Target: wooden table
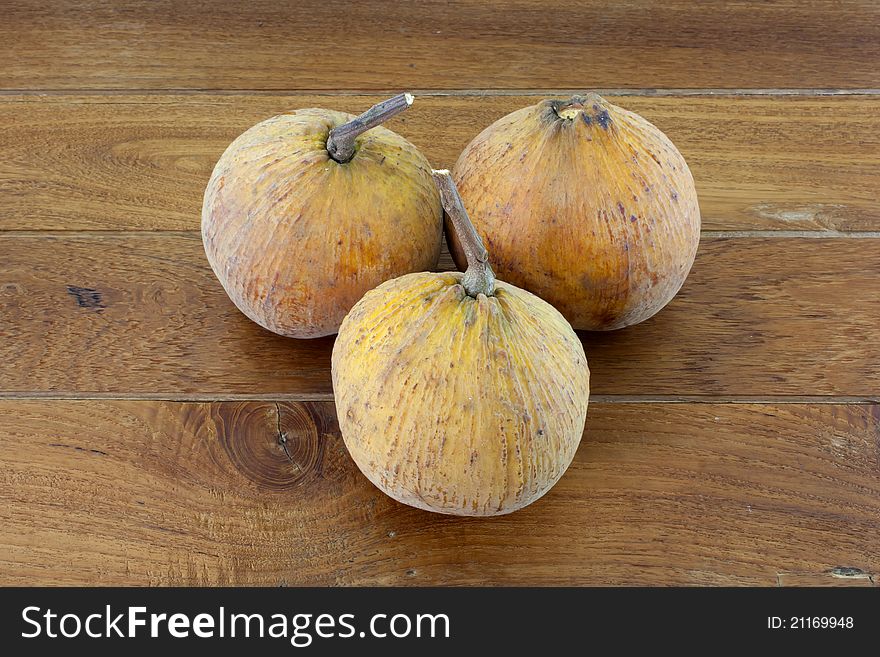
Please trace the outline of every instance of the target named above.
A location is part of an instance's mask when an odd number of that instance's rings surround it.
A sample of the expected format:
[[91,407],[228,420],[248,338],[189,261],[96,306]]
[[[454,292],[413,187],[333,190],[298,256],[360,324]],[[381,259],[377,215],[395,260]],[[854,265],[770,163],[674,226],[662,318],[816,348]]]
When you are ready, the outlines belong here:
[[[0,584],[230,584],[349,585],[516,584],[875,585],[880,568],[880,5],[872,0],[789,2],[540,2],[533,0],[442,2],[78,2],[3,2],[0,32]],[[274,336],[246,320],[230,303],[207,265],[198,232],[202,192],[215,161],[232,138],[263,118],[305,105],[360,111],[381,97],[406,89],[417,93],[416,106],[388,124],[419,146],[435,166],[449,166],[476,132],[506,113],[544,97],[594,89],[659,125],[683,151],[696,177],[705,227],[696,264],[683,290],[668,308],[643,325],[608,334],[583,334],[594,384],[585,438],[570,471],[545,499],[511,516],[481,521],[439,516],[401,506],[374,489],[350,462],[336,424],[329,374],[331,339],[299,341]]]

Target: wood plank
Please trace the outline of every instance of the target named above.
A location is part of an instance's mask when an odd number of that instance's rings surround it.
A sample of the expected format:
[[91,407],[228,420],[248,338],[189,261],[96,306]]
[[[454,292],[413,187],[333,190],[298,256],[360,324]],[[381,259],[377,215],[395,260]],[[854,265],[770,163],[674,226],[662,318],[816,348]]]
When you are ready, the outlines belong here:
[[798,573],[780,572],[777,577],[779,586],[820,587],[873,587],[878,585],[873,574],[864,572],[859,569],[835,567],[820,573]]
[[[333,338],[300,341],[276,336],[254,325],[235,309],[210,271],[197,234],[113,233],[81,235],[0,235],[0,392],[22,396],[47,393],[58,395],[158,395],[171,399],[189,395],[272,395],[296,399],[331,398],[330,359]],[[837,395],[876,398],[880,389],[880,344],[875,338],[880,315],[876,291],[880,285],[880,239],[714,238],[702,242],[692,273],[676,300],[649,321],[620,331],[582,335],[592,372],[593,395],[708,395],[757,397]]]
[[[880,409],[877,405],[592,404],[585,439],[568,473],[544,499],[513,515],[484,520],[440,516],[405,507],[384,496],[356,471],[339,435],[331,403],[186,403],[131,401],[6,401],[0,405],[0,584],[151,584],[428,585],[673,584],[726,585],[791,583],[787,573],[822,576],[834,569],[873,575],[880,572],[880,443]],[[279,428],[286,434],[290,459],[278,444]]]
[[268,391],[326,395],[330,393],[329,362],[333,339],[295,340],[282,338],[251,323],[230,302],[209,268],[199,234],[134,234],[129,237],[99,234],[86,237],[0,237],[0,287],[2,302],[0,333],[0,391],[71,391],[82,393],[117,391],[168,394],[195,392],[211,393]]
[[339,0],[187,2],[143,0],[130,2],[59,0],[48,5],[20,0],[6,5],[0,31],[0,89],[90,88],[95,89],[322,89],[452,88],[705,87],[879,87],[880,83],[880,7],[871,0],[754,1],[742,2],[669,0],[665,2],[574,0],[549,6],[539,0],[351,3]]
[[[200,96],[0,96],[0,138],[5,148],[0,166],[0,230],[197,229],[205,184],[217,159],[231,140],[259,120],[297,107],[318,106],[357,111],[377,101],[379,96]],[[618,96],[611,99],[649,118],[670,136],[689,161],[696,179],[705,229],[726,230],[760,229],[869,231],[880,229],[880,200],[876,188],[880,173],[880,96],[789,97],[670,97]],[[412,110],[388,123],[418,146],[436,167],[451,167],[466,144],[484,127],[509,112],[538,101],[540,96],[470,96],[420,96]]]

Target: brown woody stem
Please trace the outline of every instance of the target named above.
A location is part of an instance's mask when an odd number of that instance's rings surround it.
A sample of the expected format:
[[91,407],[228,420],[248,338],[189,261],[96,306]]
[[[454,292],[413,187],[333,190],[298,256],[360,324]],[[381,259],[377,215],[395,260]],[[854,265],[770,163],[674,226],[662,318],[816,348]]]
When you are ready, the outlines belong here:
[[452,223],[467,260],[468,266],[461,283],[466,293],[472,297],[477,297],[480,293],[490,297],[495,291],[495,275],[489,263],[489,254],[467,213],[449,170],[432,170],[432,175],[440,193],[441,202]]
[[375,105],[354,119],[331,130],[327,142],[327,149],[332,159],[340,163],[344,163],[351,160],[355,152],[355,139],[364,132],[384,122],[395,115],[405,110],[413,103],[414,97],[408,93],[403,93]]

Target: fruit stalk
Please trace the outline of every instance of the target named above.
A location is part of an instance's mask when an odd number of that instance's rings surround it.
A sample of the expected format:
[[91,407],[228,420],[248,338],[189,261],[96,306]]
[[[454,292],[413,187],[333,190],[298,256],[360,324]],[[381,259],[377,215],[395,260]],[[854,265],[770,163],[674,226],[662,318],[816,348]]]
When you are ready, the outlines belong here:
[[354,155],[356,138],[364,132],[382,123],[399,113],[405,110],[413,103],[414,97],[408,93],[403,93],[375,105],[354,119],[331,130],[327,142],[327,149],[332,159],[340,163],[344,163],[350,161]]
[[490,296],[494,293],[495,283],[495,275],[489,263],[489,254],[468,215],[450,172],[445,170],[432,170],[432,175],[440,193],[441,203],[452,222],[466,258],[468,266],[461,283],[468,295],[475,298],[480,294]]

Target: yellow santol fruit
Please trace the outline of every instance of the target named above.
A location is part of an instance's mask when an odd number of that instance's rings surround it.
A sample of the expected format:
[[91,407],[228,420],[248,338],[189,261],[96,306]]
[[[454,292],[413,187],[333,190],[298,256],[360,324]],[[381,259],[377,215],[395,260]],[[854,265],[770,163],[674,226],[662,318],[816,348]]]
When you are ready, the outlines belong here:
[[325,109],[304,109],[265,120],[242,134],[226,150],[215,167],[205,193],[202,215],[202,236],[209,263],[232,301],[247,317],[275,333],[298,338],[312,338],[335,333],[345,315],[364,293],[388,278],[435,267],[442,242],[442,209],[428,162],[412,144],[378,124],[410,106],[413,96],[404,93],[377,105],[358,117]]
[[583,434],[589,395],[589,372],[582,344],[566,320],[552,306],[531,293],[495,279],[486,252],[463,207],[448,171],[435,171],[442,201],[460,238],[469,265],[466,273],[413,273],[388,281],[365,295],[344,319],[332,353],[333,385],[341,434],[357,466],[377,487],[400,502],[430,511],[467,516],[493,516],[515,511],[538,499],[558,481],[573,459]]
[[[693,177],[681,153],[661,131],[639,115],[609,103],[595,93],[565,101],[547,100],[504,116],[479,134],[463,151],[452,172],[465,204],[474,218],[476,228],[492,254],[497,275],[536,294],[557,307],[576,329],[611,330],[638,323],[654,315],[677,294],[692,267],[700,237],[700,214]],[[463,269],[465,257],[450,226],[446,225],[451,250],[458,267]]]

